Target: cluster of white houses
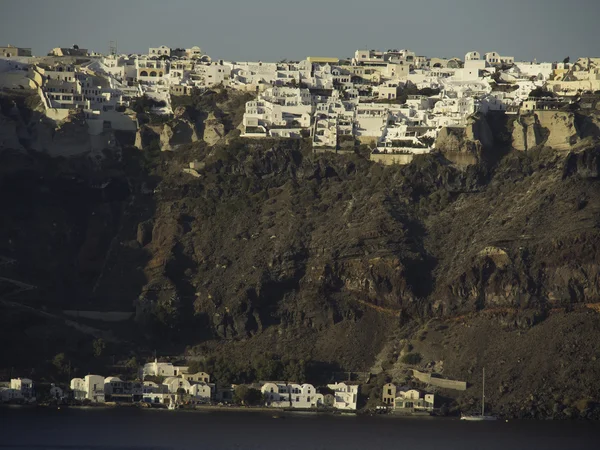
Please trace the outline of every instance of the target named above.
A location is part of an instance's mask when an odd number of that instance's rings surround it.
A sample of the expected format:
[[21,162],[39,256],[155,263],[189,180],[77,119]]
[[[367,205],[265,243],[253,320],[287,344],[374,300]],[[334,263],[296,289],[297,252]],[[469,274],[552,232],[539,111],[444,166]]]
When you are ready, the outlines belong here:
[[[151,404],[174,405],[184,400],[189,403],[202,404],[213,402],[230,402],[233,398],[233,386],[218,389],[215,384],[210,382],[210,376],[203,372],[190,374],[186,366],[175,366],[170,363],[159,363],[155,361],[144,366],[140,372],[143,381],[124,381],[118,377],[105,377],[98,375],[88,375],[82,378],[72,378],[70,385],[70,397],[79,401],[88,401],[92,403],[104,403],[109,401],[142,402]],[[359,385],[351,383],[342,383],[327,384],[327,394],[319,393],[313,385],[284,382],[263,382],[258,385],[264,399],[264,406],[273,408],[316,409],[325,407],[354,412],[357,408]],[[398,387],[391,382],[383,386],[382,395],[382,405],[398,413],[432,412],[434,408],[434,395],[414,388]],[[19,402],[32,402],[36,400],[33,381],[27,378],[16,378],[7,383],[0,383],[0,403]],[[64,399],[66,393],[59,386],[51,385],[49,392],[50,399]],[[143,379],[148,376],[164,378],[161,384]]]
[[[180,403],[185,397],[185,402],[199,404],[215,402],[231,402],[235,386],[218,386],[210,381],[210,375],[204,372],[189,373],[187,366],[178,366],[165,362],[155,361],[144,365],[140,372],[141,381],[124,381],[117,377],[105,377],[98,375],[88,375],[82,378],[71,379],[70,387],[74,399],[96,403],[111,401],[141,402],[168,405]],[[257,385],[263,394],[266,406],[276,408],[296,408],[307,409],[327,407],[343,410],[357,410],[359,385],[348,383],[336,383],[327,385],[328,393],[324,395],[317,392],[316,388],[310,384],[298,384],[290,382],[263,382]],[[159,384],[146,378],[162,380]]]
[[[232,400],[234,386],[218,387],[210,381],[210,375],[203,372],[189,373],[187,367],[155,361],[144,365],[140,370],[141,381],[124,381],[118,377],[105,377],[98,375],[88,375],[82,378],[73,378],[70,383],[70,396],[76,400],[102,404],[108,401],[144,402],[151,404],[173,405],[179,403],[185,396],[186,402],[200,404],[214,402],[228,402]],[[357,409],[359,384],[341,382],[327,385],[326,394],[320,393],[313,385],[274,381],[258,383],[264,399],[264,406],[278,408],[314,409],[326,407],[341,410],[353,411]],[[382,404],[393,411],[401,413],[432,412],[434,408],[434,395],[414,388],[399,387],[391,382],[383,386],[382,395]],[[0,402],[35,402],[34,382],[27,378],[16,378],[7,383],[0,383]],[[52,398],[61,399],[66,395],[60,387],[52,385],[49,394]],[[145,378],[162,379],[160,384]]]
[[[310,57],[298,62],[245,62],[213,60],[198,47],[172,49],[166,46],[150,48],[147,54],[105,55],[94,54],[76,60],[72,57],[88,54],[86,49],[54,49],[52,54],[59,57],[33,58],[30,50],[9,46],[0,48],[0,86],[38,89],[48,116],[58,120],[64,119],[74,107],[85,111],[91,133],[100,133],[105,129],[136,130],[136,119],[126,107],[133,98],[143,95],[151,97],[162,105],[154,112],[171,114],[171,95],[188,95],[195,89],[201,90],[217,86],[256,93],[257,98],[247,103],[243,120],[243,137],[311,138],[315,148],[341,148],[355,140],[371,144],[375,153],[397,152],[414,154],[430,151],[439,130],[444,127],[462,127],[472,113],[493,111],[516,112],[525,103],[528,108],[536,108],[537,102],[529,99],[531,90],[542,87],[560,95],[572,95],[580,91],[600,91],[600,58],[581,58],[574,63],[516,62],[513,57],[500,55],[496,52],[469,52],[461,59],[428,58],[407,50],[357,50],[352,59]],[[402,96],[402,91],[408,86],[419,95]]]

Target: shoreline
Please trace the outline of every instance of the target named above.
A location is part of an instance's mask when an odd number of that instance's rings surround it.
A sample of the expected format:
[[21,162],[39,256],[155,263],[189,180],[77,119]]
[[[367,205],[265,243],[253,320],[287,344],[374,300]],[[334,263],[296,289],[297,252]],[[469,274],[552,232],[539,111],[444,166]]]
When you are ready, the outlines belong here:
[[37,409],[57,409],[105,410],[118,409],[133,409],[145,411],[158,411],[184,413],[212,413],[216,412],[261,413],[271,414],[275,418],[283,418],[288,415],[339,416],[370,417],[385,417],[395,419],[449,419],[457,417],[445,417],[430,415],[395,414],[391,413],[383,414],[375,414],[364,411],[338,410],[330,410],[278,408],[260,406],[256,407],[251,407],[235,405],[231,406],[207,405],[201,405],[189,408],[179,408],[175,410],[170,410],[165,407],[161,407],[141,406],[141,404],[133,403],[118,404],[109,402],[110,403],[85,405],[27,404],[0,404],[0,408]]
[[[70,409],[93,410],[128,409],[133,409],[145,411],[157,411],[185,413],[205,413],[224,412],[264,414],[270,414],[275,419],[281,419],[291,415],[331,416],[378,417],[394,420],[459,420],[461,416],[448,416],[412,414],[387,413],[383,414],[373,413],[369,411],[330,410],[275,408],[261,406],[257,407],[235,406],[201,405],[191,408],[180,408],[172,411],[165,407],[159,407],[141,406],[141,404],[133,403],[116,404],[112,403],[104,404],[79,405],[33,404],[20,404],[0,403],[0,409],[48,409],[65,410]],[[544,422],[549,421],[562,422],[566,421],[583,422],[599,422],[592,419],[586,419],[536,418],[526,418],[497,416],[497,423],[503,423],[511,421],[523,421]]]

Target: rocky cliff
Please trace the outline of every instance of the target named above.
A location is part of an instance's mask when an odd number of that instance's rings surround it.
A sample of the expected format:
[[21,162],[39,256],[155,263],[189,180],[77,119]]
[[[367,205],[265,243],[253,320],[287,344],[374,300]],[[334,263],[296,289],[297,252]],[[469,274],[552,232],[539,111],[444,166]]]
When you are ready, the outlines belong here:
[[571,111],[553,110],[545,110],[519,115],[514,122],[512,134],[513,148],[517,150],[524,151],[543,145],[558,151],[568,151],[579,144],[585,138],[598,139],[598,116],[595,112],[591,114]]
[[[537,144],[524,152],[500,146],[514,135],[505,122],[488,117],[486,125],[474,120],[460,136],[448,131],[439,138],[438,153],[416,157],[409,166],[380,166],[355,155],[313,154],[309,143],[302,141],[239,140],[233,134],[211,146],[199,140],[170,152],[128,151],[103,161],[100,169],[80,160],[56,161],[10,152],[2,152],[0,202],[7,219],[0,224],[0,255],[19,261],[0,275],[39,286],[10,298],[52,315],[63,309],[135,311],[136,321],[110,330],[125,342],[113,350],[149,354],[150,349],[207,360],[213,355],[221,357],[215,378],[246,381],[254,361],[262,358],[303,360],[317,366],[323,375],[342,369],[380,374],[363,391],[376,397],[383,381],[411,382],[407,369],[415,367],[474,383],[465,393],[438,392],[465,409],[476,402],[480,369],[489,369],[490,407],[512,416],[559,417],[592,415],[600,396],[595,380],[600,374],[597,351],[600,292],[599,264],[600,148],[588,136],[570,150],[557,151]],[[0,336],[9,339],[11,331],[37,337],[41,325],[8,315]],[[70,354],[85,353],[70,340],[61,339]],[[197,178],[182,172],[190,161],[197,161]],[[39,352],[50,358],[57,345],[46,344]],[[235,133],[227,115],[219,118],[229,133]],[[452,155],[465,154],[469,160],[453,162]],[[12,352],[1,360],[19,360]]]

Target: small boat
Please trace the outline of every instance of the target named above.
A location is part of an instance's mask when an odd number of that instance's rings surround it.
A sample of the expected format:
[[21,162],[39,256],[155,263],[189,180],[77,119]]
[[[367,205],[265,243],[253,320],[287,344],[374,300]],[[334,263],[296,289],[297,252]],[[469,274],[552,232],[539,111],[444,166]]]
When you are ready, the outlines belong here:
[[485,367],[483,370],[483,375],[482,398],[482,405],[481,414],[477,414],[465,415],[461,414],[461,420],[470,421],[493,421],[497,420],[497,417],[489,415],[485,415]]

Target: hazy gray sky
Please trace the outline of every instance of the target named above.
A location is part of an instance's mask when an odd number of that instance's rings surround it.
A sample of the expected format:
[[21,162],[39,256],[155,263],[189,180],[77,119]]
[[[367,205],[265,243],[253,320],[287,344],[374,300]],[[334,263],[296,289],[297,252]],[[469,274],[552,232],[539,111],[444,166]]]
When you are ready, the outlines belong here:
[[261,60],[300,59],[310,55],[348,57],[358,48],[380,49],[407,48],[425,56],[462,57],[469,50],[493,51],[522,60],[560,61],[565,57],[600,56],[600,0],[281,0],[40,0],[0,0],[0,45],[10,44],[32,48],[35,54],[46,54],[52,47],[77,45],[96,51],[107,52],[110,39],[118,41],[119,53],[141,53],[154,46],[187,47],[198,45],[213,58],[232,60]]

